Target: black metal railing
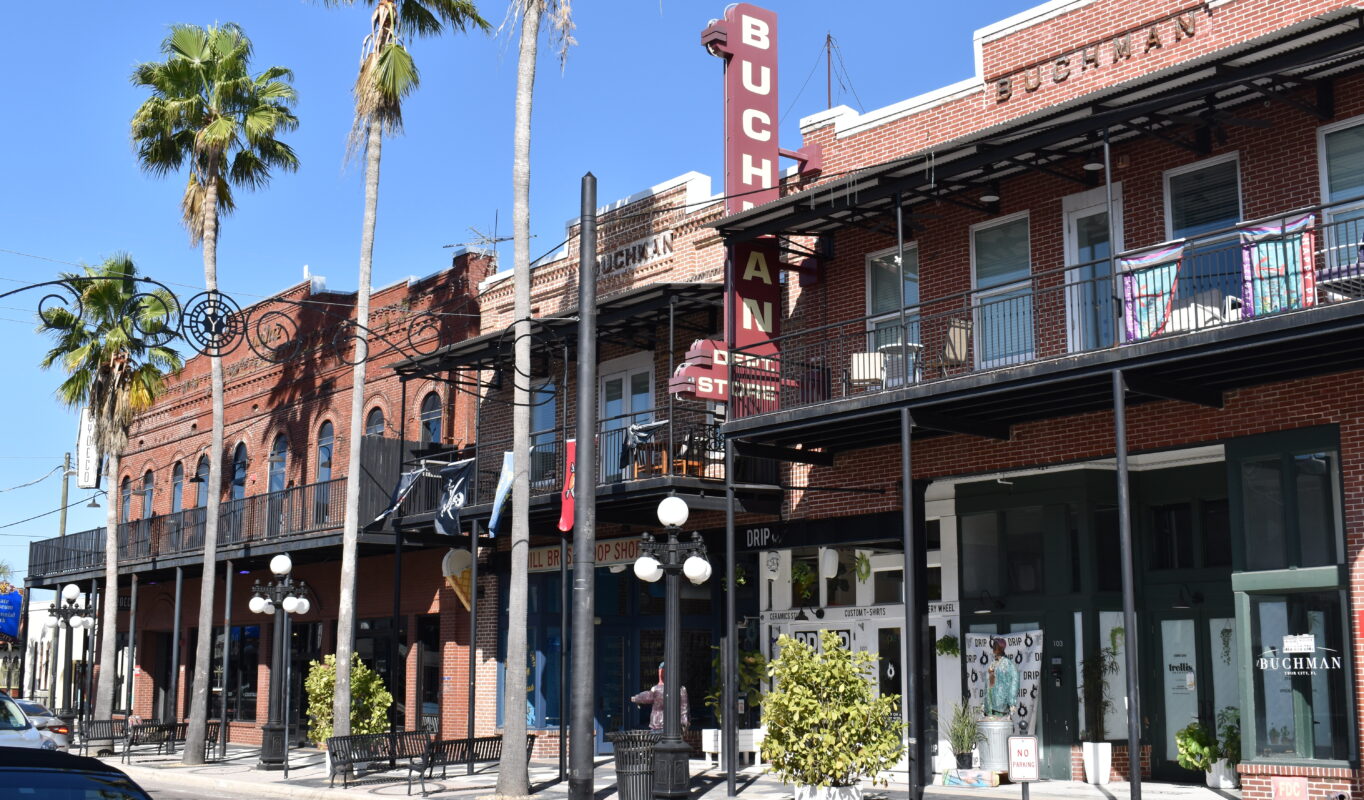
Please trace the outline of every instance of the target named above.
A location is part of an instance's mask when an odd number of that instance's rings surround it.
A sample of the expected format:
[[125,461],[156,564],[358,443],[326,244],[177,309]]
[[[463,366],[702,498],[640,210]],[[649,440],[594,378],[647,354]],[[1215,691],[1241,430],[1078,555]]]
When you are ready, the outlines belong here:
[[761,347],[737,348],[731,357],[732,416],[740,418],[970,374],[1246,322],[1261,317],[1299,311],[1324,303],[1364,298],[1364,197],[1346,202],[1294,210],[1276,216],[1098,260],[1033,271],[1027,280],[930,299],[900,313],[870,315],[786,333]]
[[[302,535],[340,528],[344,513],[345,478],[224,502],[220,505],[218,539],[220,546]],[[118,524],[116,531],[120,563],[130,563],[201,551],[203,547],[206,509],[201,507]],[[98,528],[30,544],[29,577],[40,577],[103,568],[105,528]]]

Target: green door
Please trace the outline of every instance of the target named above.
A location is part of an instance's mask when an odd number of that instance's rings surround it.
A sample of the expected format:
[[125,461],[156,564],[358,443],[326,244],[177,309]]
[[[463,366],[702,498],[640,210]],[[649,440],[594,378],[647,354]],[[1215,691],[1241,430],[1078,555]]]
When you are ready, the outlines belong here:
[[[1048,612],[1043,634],[1046,638],[1038,686],[1041,694],[1041,719],[1036,723],[1039,734],[1042,754],[1041,778],[1057,780],[1071,780],[1070,751],[1072,743],[1079,740],[1076,725],[1076,703],[1077,691],[1075,683],[1073,615],[1065,610]],[[1078,780],[1083,776],[1073,776]]]
[[1235,621],[1231,612],[1208,608],[1192,608],[1156,613],[1149,634],[1152,638],[1148,651],[1154,668],[1147,670],[1144,706],[1150,725],[1147,733],[1152,749],[1152,770],[1154,779],[1203,783],[1204,773],[1181,768],[1177,762],[1176,733],[1196,720],[1215,735],[1218,712],[1240,705],[1235,636]]

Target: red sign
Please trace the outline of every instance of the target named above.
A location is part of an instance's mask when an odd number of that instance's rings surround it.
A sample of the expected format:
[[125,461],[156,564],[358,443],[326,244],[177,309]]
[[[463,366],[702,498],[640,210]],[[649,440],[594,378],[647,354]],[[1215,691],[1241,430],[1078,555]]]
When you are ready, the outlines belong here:
[[723,343],[715,340],[694,340],[682,364],[678,365],[669,381],[669,392],[675,394],[689,394],[700,400],[728,401],[729,383],[728,353]]
[[576,466],[576,439],[571,439],[566,442],[565,468],[564,472],[565,480],[561,497],[561,516],[557,528],[564,533],[573,529],[575,520],[575,488]]
[[725,179],[726,209],[731,214],[776,199],[779,162],[776,31],[776,13],[745,3],[740,3],[726,8],[724,19],[711,24],[703,33],[702,44],[713,54],[725,58]]
[[1304,777],[1293,777],[1271,776],[1271,800],[1308,800],[1308,779]]

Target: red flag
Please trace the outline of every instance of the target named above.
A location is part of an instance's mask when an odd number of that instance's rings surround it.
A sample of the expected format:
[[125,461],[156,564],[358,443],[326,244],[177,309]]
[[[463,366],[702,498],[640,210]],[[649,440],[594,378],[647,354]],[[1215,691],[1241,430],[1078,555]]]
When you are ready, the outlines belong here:
[[561,515],[557,528],[564,533],[573,529],[574,525],[575,507],[574,497],[575,487],[576,459],[576,440],[570,439],[566,444],[565,481],[562,492]]

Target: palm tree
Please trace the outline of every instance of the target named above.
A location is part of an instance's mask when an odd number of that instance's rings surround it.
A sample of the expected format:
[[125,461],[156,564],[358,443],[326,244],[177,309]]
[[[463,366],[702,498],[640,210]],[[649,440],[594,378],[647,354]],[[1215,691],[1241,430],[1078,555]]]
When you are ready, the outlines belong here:
[[[253,45],[237,24],[216,26],[174,25],[162,45],[165,61],[144,63],[133,70],[132,83],[150,90],[151,96],[140,105],[130,124],[140,166],[154,175],[167,175],[188,164],[189,177],[181,203],[182,215],[193,245],[202,245],[205,285],[212,303],[217,290],[217,242],[220,217],[234,209],[233,186],[257,189],[267,185],[273,169],[296,170],[299,163],[292,149],[277,136],[298,126],[292,108],[296,98],[290,70],[273,66],[254,76],[247,71]],[[207,722],[218,521],[222,478],[224,378],[220,354],[210,351],[212,422],[201,587],[190,717],[183,757],[186,764],[203,764]]]
[[[337,664],[349,664],[354,650],[354,616],[361,467],[360,433],[363,429],[364,391],[368,353],[367,338],[373,252],[383,135],[402,131],[401,103],[417,87],[420,79],[414,61],[406,46],[406,37],[438,36],[448,26],[461,32],[473,27],[486,32],[491,27],[478,13],[472,0],[363,0],[373,8],[369,32],[362,44],[360,68],[354,85],[355,115],[350,141],[352,154],[362,150],[365,157],[365,198],[355,316],[356,331],[348,449],[336,650]],[[351,682],[350,669],[338,669],[336,675],[333,712],[335,737],[350,734]],[[358,0],[322,0],[326,5],[352,5]]]
[[[562,45],[559,50],[561,65],[573,40],[569,0],[514,0],[512,12],[521,16],[515,107],[513,172],[514,282],[514,353],[513,458],[514,464],[512,533],[504,697],[504,737],[507,742],[524,742],[526,733],[526,715],[517,712],[527,702],[526,649],[530,484],[529,480],[531,395],[528,377],[532,374],[530,336],[531,297],[529,208],[531,116],[539,34],[544,14],[550,13],[552,28]],[[508,798],[529,796],[528,756],[524,747],[510,746],[503,749],[498,774],[497,795]],[[589,478],[587,491],[593,491],[594,481]],[[578,414],[593,412],[579,408]],[[580,268],[591,268],[580,261]]]
[[[38,331],[52,336],[56,342],[40,362],[44,369],[59,365],[68,375],[55,392],[60,402],[69,407],[89,406],[94,420],[94,437],[97,450],[108,457],[105,475],[107,486],[115,487],[119,472],[119,458],[135,414],[150,407],[162,390],[164,375],[178,371],[183,364],[178,353],[165,345],[174,336],[169,324],[177,310],[176,299],[163,289],[144,293],[135,278],[138,271],[129,256],[118,254],[96,267],[84,267],[84,274],[61,274],[79,300],[81,315],[59,307],[42,311]],[[116,656],[117,602],[104,601],[98,662],[106,667],[99,671],[94,717],[100,720],[112,717]],[[105,555],[105,597],[116,598],[118,590],[117,504],[111,499],[107,504]]]

